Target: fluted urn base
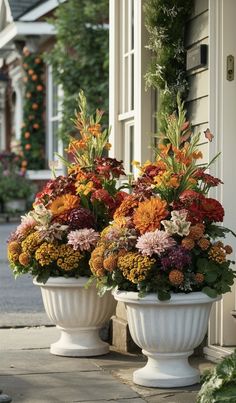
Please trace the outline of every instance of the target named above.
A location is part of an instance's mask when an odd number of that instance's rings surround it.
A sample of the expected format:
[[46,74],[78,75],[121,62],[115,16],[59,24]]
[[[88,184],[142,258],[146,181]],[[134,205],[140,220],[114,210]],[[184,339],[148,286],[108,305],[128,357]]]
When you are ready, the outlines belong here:
[[116,302],[110,292],[107,292],[102,298],[97,295],[96,285],[92,285],[88,288],[84,287],[89,278],[84,278],[74,279],[76,278],[50,277],[46,284],[38,283],[34,278],[34,284],[40,285],[44,305],[47,315],[60,331],[60,336],[59,340],[51,345],[50,352],[56,355],[76,357],[85,357],[105,354],[109,352],[109,344],[101,340],[99,335],[99,331],[115,312]]
[[199,382],[200,375],[198,370],[191,367],[188,361],[188,357],[192,354],[194,349],[201,343],[206,333],[210,311],[213,303],[221,298],[220,297],[213,299],[200,292],[195,292],[188,294],[172,294],[170,301],[158,301],[156,294],[150,294],[143,298],[139,298],[138,293],[115,290],[114,297],[119,301],[124,302],[126,307],[129,327],[131,335],[136,344],[140,346],[144,355],[148,357],[147,364],[142,368],[135,371],[133,375],[133,380],[136,384],[149,387],[156,387],[165,388],[189,386]]
[[107,354],[109,351],[109,344],[101,340],[99,336],[99,328],[91,329],[92,328],[85,329],[81,328],[71,329],[63,329],[59,327],[60,333],[60,339],[55,343],[51,344],[50,352],[55,355],[80,357],[87,356],[85,357]]

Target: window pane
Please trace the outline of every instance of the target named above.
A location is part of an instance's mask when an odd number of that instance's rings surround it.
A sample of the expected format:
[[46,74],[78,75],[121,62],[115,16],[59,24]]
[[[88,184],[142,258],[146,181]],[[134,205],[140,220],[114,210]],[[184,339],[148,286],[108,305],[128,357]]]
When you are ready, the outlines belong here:
[[58,114],[58,85],[56,85],[53,81],[52,95],[53,99],[52,100],[52,108],[53,116],[57,116]]
[[55,158],[54,153],[59,151],[58,148],[59,139],[58,138],[58,121],[53,121],[52,123],[52,127],[53,143],[53,159]]
[[133,167],[132,162],[134,159],[134,126],[130,126],[129,137],[129,143],[130,141],[129,150],[129,156],[130,168],[130,172],[133,172]]

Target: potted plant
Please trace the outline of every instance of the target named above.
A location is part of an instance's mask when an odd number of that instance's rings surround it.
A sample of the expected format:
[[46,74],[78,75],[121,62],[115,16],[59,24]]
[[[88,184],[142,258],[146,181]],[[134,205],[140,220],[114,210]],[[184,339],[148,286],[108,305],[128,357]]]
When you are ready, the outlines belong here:
[[80,139],[72,138],[67,149],[71,162],[66,162],[68,169],[68,176],[59,176],[48,182],[41,192],[37,194],[31,211],[23,217],[22,222],[10,238],[8,245],[8,254],[12,269],[15,276],[29,272],[34,278],[34,284],[41,286],[44,305],[49,318],[57,325],[61,332],[59,341],[51,345],[51,353],[60,355],[75,356],[87,356],[104,354],[110,350],[108,344],[100,340],[98,331],[115,311],[116,302],[109,291],[101,299],[97,294],[95,284],[88,288],[84,288],[92,274],[89,267],[90,254],[99,239],[99,232],[109,223],[114,211],[120,204],[126,194],[116,188],[116,181],[123,172],[122,163],[114,159],[105,157],[103,151],[110,147],[108,140],[109,130],[102,130],[101,122],[102,112],[97,110],[95,116],[88,116],[86,98],[81,91],[79,104],[80,110],[76,115],[75,124],[80,134]]
[[[190,385],[199,381],[199,372],[189,366],[188,359],[195,347],[199,345],[205,336],[211,307],[213,303],[221,298],[221,294],[229,291],[235,276],[230,266],[231,262],[228,257],[232,250],[231,246],[225,244],[218,238],[224,238],[229,230],[216,223],[223,221],[224,209],[218,201],[207,196],[209,190],[223,182],[205,172],[209,165],[197,164],[203,153],[199,152],[200,135],[192,133],[190,125],[186,119],[183,105],[178,98],[178,115],[165,116],[166,131],[160,135],[159,145],[156,150],[157,157],[154,163],[148,162],[141,167],[141,176],[133,183],[133,193],[124,200],[114,214],[114,221],[102,232],[100,242],[91,254],[90,267],[98,281],[101,294],[107,289],[115,288],[114,295],[117,300],[125,303],[130,331],[134,340],[143,350],[148,359],[147,366],[134,372],[134,382],[143,386],[156,387],[173,387]],[[205,136],[212,140],[212,136],[208,129]]]
[[1,201],[3,205],[3,212],[9,213],[20,212],[26,212],[27,201],[33,196],[35,189],[34,185],[26,178],[25,173],[20,169],[20,165],[21,157],[13,153],[5,152],[0,153],[0,185]]
[[202,385],[197,397],[197,403],[216,403],[225,402],[234,403],[236,400],[236,376],[235,378],[236,370],[236,350],[233,353],[226,357],[218,363],[214,369],[206,371],[204,373],[201,380]]

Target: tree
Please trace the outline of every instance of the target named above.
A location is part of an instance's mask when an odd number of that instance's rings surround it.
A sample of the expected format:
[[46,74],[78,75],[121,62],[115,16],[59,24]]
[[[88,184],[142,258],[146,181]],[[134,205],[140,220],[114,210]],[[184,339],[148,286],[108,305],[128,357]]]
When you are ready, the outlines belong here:
[[60,133],[64,139],[69,134],[73,133],[73,127],[72,118],[77,107],[77,100],[80,89],[84,89],[88,102],[92,110],[99,108],[108,111],[108,73],[109,75],[108,62],[109,58],[108,53],[109,29],[108,31],[109,0],[92,1],[94,0],[70,0],[65,3],[60,4],[55,13],[54,19],[49,21],[55,26],[56,32],[56,42],[54,47],[50,53],[45,55],[45,60],[52,65],[54,77],[57,83],[62,85],[64,96],[62,104],[63,110],[63,115]]

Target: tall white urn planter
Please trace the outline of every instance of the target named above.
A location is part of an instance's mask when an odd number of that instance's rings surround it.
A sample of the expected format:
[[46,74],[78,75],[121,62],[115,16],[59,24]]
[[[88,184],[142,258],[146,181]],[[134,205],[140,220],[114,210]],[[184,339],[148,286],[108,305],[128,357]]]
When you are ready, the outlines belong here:
[[103,355],[109,352],[109,344],[101,340],[99,336],[99,330],[110,318],[115,313],[116,302],[110,292],[105,293],[103,297],[98,297],[95,283],[88,288],[84,287],[89,278],[84,277],[78,278],[50,277],[46,283],[47,284],[39,283],[34,279],[34,284],[40,286],[44,305],[47,315],[60,331],[60,336],[59,340],[51,345],[50,351],[52,354],[64,356],[78,356],[76,357]]
[[198,370],[193,368],[189,365],[188,358],[193,352],[194,348],[198,346],[202,341],[206,333],[210,311],[213,303],[222,297],[213,299],[201,292],[172,294],[171,299],[167,301],[159,301],[156,294],[149,294],[143,298],[139,297],[137,292],[131,292],[115,290],[113,293],[116,300],[124,302],[127,310],[127,315],[130,332],[132,337],[136,344],[142,348],[142,353],[148,357],[147,365],[133,373],[133,381],[137,384],[149,387],[175,387],[186,386],[198,383],[200,379],[200,375]]

